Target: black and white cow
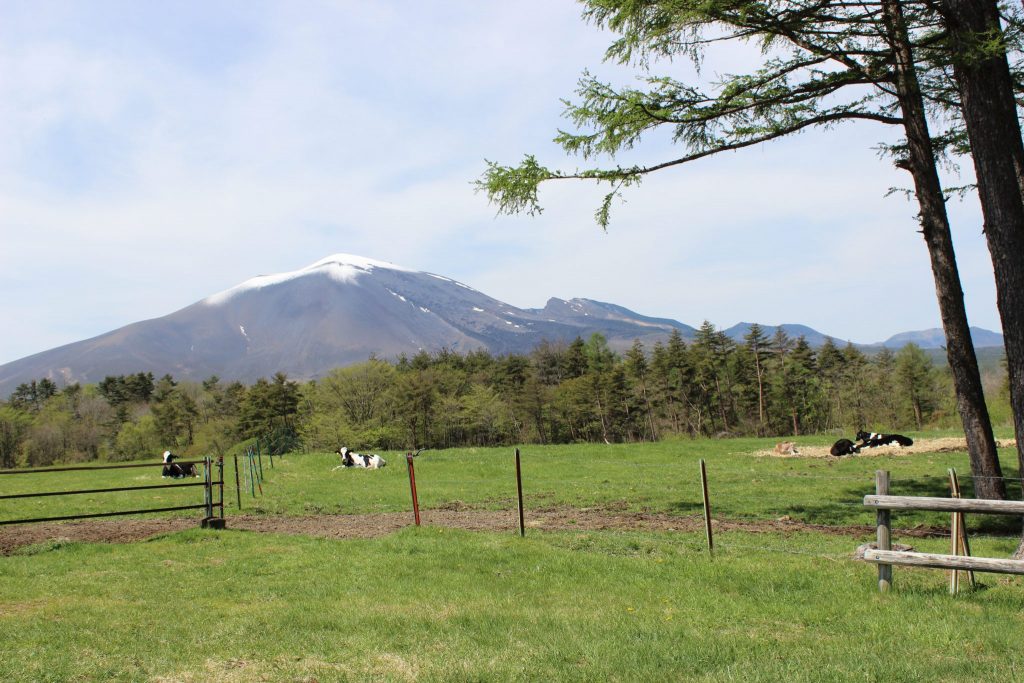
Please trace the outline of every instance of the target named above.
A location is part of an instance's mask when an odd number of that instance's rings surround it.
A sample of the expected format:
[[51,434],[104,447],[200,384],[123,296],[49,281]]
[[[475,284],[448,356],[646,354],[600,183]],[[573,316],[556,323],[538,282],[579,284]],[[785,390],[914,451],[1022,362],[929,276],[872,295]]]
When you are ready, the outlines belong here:
[[198,477],[199,474],[195,464],[179,464],[172,461],[177,458],[169,450],[164,452],[163,457],[163,462],[162,477],[182,478],[189,477]]
[[830,449],[830,454],[833,456],[841,456],[859,453],[860,446],[848,439],[843,438],[836,441]]
[[906,447],[913,445],[913,439],[899,434],[881,434],[872,432],[870,433],[862,430],[857,433],[856,437],[860,443],[858,444],[860,448],[872,448],[880,446],[895,445]]
[[371,469],[379,469],[387,465],[386,461],[380,456],[376,454],[361,454],[350,451],[348,448],[343,446],[335,452],[341,457],[342,464],[334,468],[335,470],[344,467],[353,467]]

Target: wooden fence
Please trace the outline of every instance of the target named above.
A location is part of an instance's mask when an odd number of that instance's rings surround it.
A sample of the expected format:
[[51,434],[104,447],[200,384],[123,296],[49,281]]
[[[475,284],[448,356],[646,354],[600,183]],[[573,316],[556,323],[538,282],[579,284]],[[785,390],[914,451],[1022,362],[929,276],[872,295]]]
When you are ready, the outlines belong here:
[[[886,593],[892,586],[892,565],[925,567],[952,570],[976,571],[1024,575],[1024,560],[985,558],[954,554],[948,555],[925,553],[891,551],[891,510],[941,511],[958,514],[973,513],[1024,516],[1024,501],[1006,501],[975,499],[899,496],[889,495],[889,472],[880,470],[876,472],[876,494],[864,496],[864,506],[877,509],[877,549],[870,549],[865,552],[864,560],[878,565],[879,590]],[[954,527],[953,547],[955,553],[958,546],[957,531]]]

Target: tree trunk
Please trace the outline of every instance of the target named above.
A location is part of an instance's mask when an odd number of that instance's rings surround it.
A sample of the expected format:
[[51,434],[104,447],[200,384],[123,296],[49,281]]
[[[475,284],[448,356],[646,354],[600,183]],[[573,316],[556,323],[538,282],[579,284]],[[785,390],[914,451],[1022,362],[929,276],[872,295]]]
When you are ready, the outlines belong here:
[[898,0],[882,0],[884,18],[895,60],[896,88],[903,117],[909,152],[908,166],[913,177],[920,213],[922,231],[929,253],[944,332],[947,340],[947,356],[957,395],[957,405],[965,433],[976,496],[983,498],[1004,499],[1006,494],[966,314],[945,203],[937,171],[922,98],[901,7]]
[[757,378],[758,388],[758,413],[759,423],[758,436],[765,436],[766,431],[765,424],[764,396],[763,387],[763,378],[759,358],[759,353],[755,349],[755,370]]
[[641,389],[646,411],[652,441],[657,441],[658,439],[654,421],[652,408],[647,394],[645,381],[641,377]]
[[727,412],[725,404],[725,398],[722,393],[720,381],[716,373],[715,380],[716,393],[718,397],[720,415],[723,422],[723,428],[727,433],[730,428],[727,416]]
[[1014,86],[1004,50],[983,58],[970,56],[982,54],[976,47],[980,36],[990,39],[1001,31],[998,4],[987,0],[942,0],[944,17],[954,49],[954,71],[960,91],[963,111],[974,163],[985,226],[984,230],[994,269],[997,293],[997,303],[1002,321],[1019,468],[1024,473],[1024,197],[1024,147],[1014,99]]

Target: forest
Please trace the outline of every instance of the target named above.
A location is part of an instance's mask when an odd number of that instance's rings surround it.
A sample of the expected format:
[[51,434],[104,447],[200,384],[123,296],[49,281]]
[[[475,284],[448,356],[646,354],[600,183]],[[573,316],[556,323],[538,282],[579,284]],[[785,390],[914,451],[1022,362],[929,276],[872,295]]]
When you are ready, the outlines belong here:
[[[779,329],[771,338],[756,324],[739,344],[706,321],[689,343],[678,333],[648,349],[638,341],[623,354],[612,350],[600,334],[568,343],[541,342],[531,353],[496,356],[482,350],[462,354],[443,349],[389,361],[372,357],[363,363],[335,369],[320,379],[299,383],[281,373],[248,386],[211,376],[201,382],[177,381],[169,375],[157,378],[151,373],[107,377],[97,384],[58,386],[47,378],[21,384],[0,407],[0,467],[36,466],[97,459],[124,460],[155,456],[167,448],[186,455],[221,454],[240,442],[260,437],[275,450],[355,448],[384,450],[537,443],[658,441],[666,438],[748,436],[795,436],[820,433],[851,435],[856,429],[905,430],[958,426],[955,397],[947,369],[939,368],[916,344],[868,355],[850,343],[842,347],[829,340],[817,349]],[[1008,387],[1004,380],[988,399],[996,415],[1008,413]]]

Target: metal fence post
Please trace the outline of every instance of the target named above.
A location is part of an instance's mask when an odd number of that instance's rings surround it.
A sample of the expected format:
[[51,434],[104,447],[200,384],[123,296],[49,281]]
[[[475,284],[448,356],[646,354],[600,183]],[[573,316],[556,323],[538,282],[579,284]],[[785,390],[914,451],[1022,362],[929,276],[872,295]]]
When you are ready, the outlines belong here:
[[223,455],[218,456],[219,484],[220,494],[219,492],[220,513],[221,519],[224,519],[224,462]]
[[711,514],[705,459],[700,459],[700,470],[703,498],[703,504],[705,523],[705,527],[709,553],[713,555],[713,540]]
[[520,453],[520,449],[516,447],[515,452],[516,480],[517,480],[518,503],[519,523],[521,537],[525,537],[524,512],[523,505],[523,497],[521,475]]
[[212,461],[210,455],[204,456],[204,477],[205,485],[204,490],[206,501],[206,516],[208,519],[213,517],[213,502],[212,479]]

